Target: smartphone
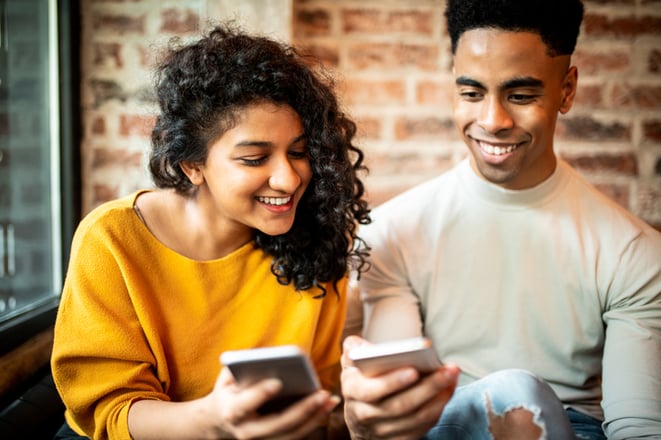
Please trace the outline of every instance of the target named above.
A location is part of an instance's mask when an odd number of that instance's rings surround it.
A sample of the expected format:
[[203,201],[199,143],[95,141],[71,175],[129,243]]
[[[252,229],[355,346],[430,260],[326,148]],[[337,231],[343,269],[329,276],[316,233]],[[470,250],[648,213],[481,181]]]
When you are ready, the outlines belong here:
[[372,344],[368,344],[356,347],[349,352],[349,357],[358,368],[365,374],[369,376],[375,376],[394,369],[407,366],[415,368],[422,373],[427,373],[435,370],[442,365],[429,339],[424,337],[411,338]]
[[221,363],[229,368],[238,383],[249,385],[265,378],[277,378],[281,380],[283,387],[279,394],[258,409],[258,413],[265,414],[280,411],[300,399],[321,388],[320,382],[308,356],[298,347],[294,345],[277,346],[227,351],[222,353],[220,359]]

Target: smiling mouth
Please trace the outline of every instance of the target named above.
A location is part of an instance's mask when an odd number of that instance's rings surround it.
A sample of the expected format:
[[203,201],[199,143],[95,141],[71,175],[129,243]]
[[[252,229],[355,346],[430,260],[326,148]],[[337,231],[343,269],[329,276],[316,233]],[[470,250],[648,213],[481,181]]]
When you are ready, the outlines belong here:
[[497,145],[490,144],[483,141],[476,141],[480,149],[488,154],[495,156],[499,156],[504,155],[510,153],[518,148],[522,144]]
[[263,197],[259,196],[255,198],[260,202],[269,205],[276,206],[280,206],[288,204],[291,200],[293,196],[281,197]]

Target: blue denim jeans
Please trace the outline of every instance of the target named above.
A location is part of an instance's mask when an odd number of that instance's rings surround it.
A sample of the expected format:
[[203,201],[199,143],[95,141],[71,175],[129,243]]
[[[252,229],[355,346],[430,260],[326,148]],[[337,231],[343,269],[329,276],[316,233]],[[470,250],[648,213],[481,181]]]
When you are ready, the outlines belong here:
[[567,411],[570,421],[578,439],[581,440],[606,440],[606,436],[603,431],[602,426],[602,421],[599,420],[589,415],[577,411],[569,407]]
[[577,415],[576,422],[582,425],[589,424],[588,433],[597,428],[602,437],[578,437],[571,420],[560,401],[548,384],[531,373],[524,370],[510,369],[496,372],[470,384],[457,388],[453,397],[445,408],[438,424],[429,431],[423,439],[430,440],[488,440],[513,437],[519,433],[519,426],[512,421],[517,418],[519,424],[523,422],[538,434],[538,438],[553,440],[596,439],[604,438],[599,421],[574,411],[573,416]]

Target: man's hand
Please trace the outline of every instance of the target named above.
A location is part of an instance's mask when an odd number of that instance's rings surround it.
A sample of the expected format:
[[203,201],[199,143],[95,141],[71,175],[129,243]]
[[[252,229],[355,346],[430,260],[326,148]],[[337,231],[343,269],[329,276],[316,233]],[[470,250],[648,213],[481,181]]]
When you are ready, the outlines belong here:
[[342,391],[345,402],[345,419],[353,439],[418,439],[437,423],[444,408],[455,390],[460,368],[454,365],[445,365],[434,372],[423,377],[413,368],[400,368],[376,377],[365,377],[359,369],[352,364],[348,357],[348,352],[354,347],[368,342],[356,336],[349,336],[344,341],[342,361]]

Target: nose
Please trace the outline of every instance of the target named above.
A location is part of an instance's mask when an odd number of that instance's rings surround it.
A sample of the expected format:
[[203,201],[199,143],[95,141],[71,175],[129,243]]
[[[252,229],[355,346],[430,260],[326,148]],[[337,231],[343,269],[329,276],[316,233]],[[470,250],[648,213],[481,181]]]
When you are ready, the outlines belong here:
[[514,124],[513,119],[507,108],[506,108],[498,97],[493,96],[483,101],[478,122],[483,129],[490,133],[496,133],[503,130],[511,129]]
[[286,193],[293,193],[300,185],[302,180],[300,175],[289,159],[284,158],[273,162],[271,173],[269,180],[269,185],[272,189]]

